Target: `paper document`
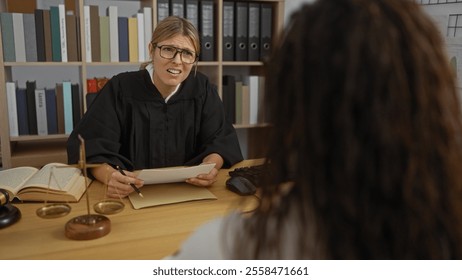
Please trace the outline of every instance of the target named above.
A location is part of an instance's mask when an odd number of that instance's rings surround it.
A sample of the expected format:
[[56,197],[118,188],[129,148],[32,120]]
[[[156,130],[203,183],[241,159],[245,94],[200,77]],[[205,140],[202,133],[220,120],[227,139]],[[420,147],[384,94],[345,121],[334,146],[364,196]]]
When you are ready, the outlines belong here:
[[186,179],[195,177],[200,174],[208,174],[212,169],[215,165],[215,163],[210,163],[208,164],[201,164],[196,166],[182,167],[163,168],[151,169],[144,169],[139,172],[138,177],[139,179],[143,180],[145,185],[154,184],[167,183],[180,182],[184,182]]

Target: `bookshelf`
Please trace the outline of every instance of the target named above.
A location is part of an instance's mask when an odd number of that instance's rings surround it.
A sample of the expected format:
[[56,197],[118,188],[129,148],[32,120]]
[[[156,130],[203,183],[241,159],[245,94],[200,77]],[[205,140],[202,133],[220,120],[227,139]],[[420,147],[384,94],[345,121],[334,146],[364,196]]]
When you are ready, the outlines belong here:
[[[26,165],[39,167],[49,162],[67,162],[66,148],[67,134],[31,135],[10,136],[5,82],[17,81],[18,72],[22,74],[23,78],[29,80],[36,80],[38,84],[53,83],[65,79],[79,84],[84,112],[86,107],[86,101],[85,97],[87,90],[86,79],[98,76],[110,77],[115,73],[134,70],[138,69],[141,62],[87,62],[85,46],[85,21],[79,20],[79,45],[81,60],[74,62],[4,62],[2,35],[0,38],[0,146],[3,168],[8,168]],[[223,4],[228,0],[213,0],[214,10],[214,43],[215,59],[211,61],[199,61],[198,70],[208,75],[210,79],[218,88],[221,97],[223,93],[223,75],[238,75],[242,76],[257,75],[262,75],[264,64],[260,61],[223,61]],[[50,5],[56,5],[56,2],[66,5],[66,11],[73,10],[80,20],[84,18],[83,11],[85,5],[99,5],[99,15],[106,15],[106,8],[111,5],[118,6],[120,16],[133,16],[131,9],[137,10],[147,7],[151,7],[153,29],[156,25],[158,16],[157,11],[158,0],[132,0],[128,1],[114,0],[56,0]],[[238,0],[234,2],[249,2],[270,4],[272,8],[272,40],[275,41],[276,36],[283,27],[284,15],[284,0],[257,0],[247,1]],[[236,129],[247,131],[248,143],[258,143],[259,138],[264,139],[268,128],[265,124],[259,123],[257,124],[241,124],[235,125]],[[0,0],[0,12],[11,12],[8,5],[11,0]],[[32,7],[39,8],[39,2],[47,2],[47,0],[30,0]],[[247,155],[251,157],[261,156],[258,151],[249,149]]]

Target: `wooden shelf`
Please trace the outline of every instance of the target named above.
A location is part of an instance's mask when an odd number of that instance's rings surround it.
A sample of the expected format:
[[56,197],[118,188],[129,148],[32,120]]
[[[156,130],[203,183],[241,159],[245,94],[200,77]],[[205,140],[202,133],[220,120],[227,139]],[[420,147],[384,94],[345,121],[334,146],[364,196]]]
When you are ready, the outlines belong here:
[[[138,66],[143,62],[86,62],[85,43],[83,38],[85,27],[83,19],[83,5],[90,5],[99,1],[75,0],[59,0],[58,3],[65,3],[68,10],[73,10],[80,19],[79,29],[80,43],[80,55],[83,61],[73,62],[4,62],[2,41],[0,36],[0,147],[3,168],[7,168],[19,166],[41,166],[50,162],[67,162],[66,145],[67,135],[57,135],[41,136],[35,135],[14,137],[10,138],[5,84],[13,79],[17,69],[21,70],[27,67],[33,71],[41,71],[40,67],[48,67],[47,71],[61,71],[61,67],[68,67],[71,71],[72,79],[76,78],[80,85],[83,103],[85,105],[86,79],[91,75],[101,72],[101,76],[108,76],[104,67],[116,69],[131,69]],[[237,72],[241,75],[260,74],[265,63],[258,61],[223,61],[222,47],[223,43],[223,4],[225,0],[213,0],[215,4],[215,21],[214,28],[216,61],[199,61],[198,66],[200,70],[208,76],[211,82],[217,85],[219,95],[222,96],[222,87],[223,75],[233,72]],[[237,2],[248,2],[271,3],[273,7],[273,41],[283,27],[285,0],[233,0]],[[235,129],[247,129],[255,132],[249,133],[250,137],[261,140],[249,139],[248,144],[252,145],[258,141],[265,141],[264,135],[270,126],[266,124],[246,125],[235,125]],[[134,4],[139,3],[141,7],[152,7],[153,28],[157,23],[157,0],[132,0]],[[19,1],[7,0],[0,0],[0,12],[4,12],[16,2],[21,2],[21,8],[26,2],[35,7],[36,0]],[[101,6],[114,5],[122,7],[126,7],[116,0],[101,0]],[[119,8],[119,16],[124,16],[125,8]],[[257,152],[252,152],[249,156],[262,156]],[[104,13],[100,8],[100,16]]]

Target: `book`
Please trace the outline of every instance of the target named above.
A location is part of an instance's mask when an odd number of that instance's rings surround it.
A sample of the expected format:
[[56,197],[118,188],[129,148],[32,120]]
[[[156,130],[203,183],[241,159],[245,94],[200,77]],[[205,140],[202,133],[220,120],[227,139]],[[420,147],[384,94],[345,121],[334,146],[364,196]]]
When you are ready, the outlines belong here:
[[68,62],[67,43],[67,33],[66,20],[66,16],[65,5],[63,4],[58,4],[58,15],[59,19],[60,35],[60,41],[61,61],[64,62]]
[[19,135],[29,135],[28,115],[27,104],[26,88],[17,88],[16,91],[16,97],[18,121],[18,125]]
[[236,108],[235,106],[236,100],[236,84],[235,77],[231,75],[225,75],[223,76],[222,85],[222,102],[224,107],[225,115],[226,119],[231,123],[236,123],[236,116],[235,112]]
[[67,81],[66,81],[62,83],[63,100],[64,110],[64,126],[65,134],[71,134],[72,131],[74,127],[73,115],[72,94],[71,82]]
[[144,17],[144,38],[145,60],[149,60],[150,58],[149,47],[148,47],[151,41],[152,33],[152,8],[148,7],[144,7],[143,9]]
[[109,22],[110,44],[109,43],[110,49],[110,61],[113,62],[119,62],[119,53],[118,22],[118,7],[116,6],[109,6],[108,9]]
[[50,10],[43,10],[43,22],[44,34],[45,54],[45,61],[50,62],[48,61],[53,61],[52,39],[51,22]]
[[41,62],[46,61],[45,52],[45,47],[44,20],[44,16],[43,14],[44,10],[40,9],[35,9],[34,14],[36,27],[35,28],[36,32],[37,54],[37,61]]
[[14,40],[15,50],[16,62],[26,62],[26,49],[25,44],[23,14],[21,13],[14,13],[12,14],[13,24]]
[[77,18],[75,15],[69,14],[67,15],[66,16],[66,25],[67,47],[67,51],[68,61],[72,62],[79,61],[79,55],[80,47],[79,49],[78,29],[78,25]]
[[4,57],[3,58],[5,62],[16,62],[15,51],[14,33],[13,24],[12,13],[3,12],[1,13],[0,14],[0,19],[2,34],[3,55]]
[[129,48],[128,46],[129,52],[129,61],[132,62],[137,62],[139,61],[138,52],[138,25],[137,23],[138,21],[136,17],[131,17],[129,18],[128,19],[128,42]]
[[129,60],[129,44],[128,39],[129,41],[128,26],[128,17],[118,17],[118,36],[119,40],[118,44],[119,54],[119,61],[122,62],[128,62]]
[[190,166],[182,167],[184,166],[162,168],[144,169],[139,171],[138,175],[137,175],[139,179],[143,180],[145,185],[166,183],[183,182],[187,179],[195,177],[200,174],[208,174],[212,169],[215,165],[215,163],[209,163],[207,164],[202,164],[194,166]]
[[34,167],[25,166],[7,169],[0,171],[0,187],[9,192],[11,201],[15,198],[24,201],[39,201],[72,202],[78,202],[84,193],[87,187],[91,180],[84,177],[80,169],[61,163],[50,163],[39,169]]
[[37,129],[37,123],[36,106],[35,93],[36,85],[36,81],[26,81],[26,97],[27,105],[29,134],[33,135],[37,135],[38,134]]
[[138,61],[141,62],[145,61],[146,59],[145,57],[146,51],[145,49],[147,45],[145,47],[145,40],[144,36],[145,36],[144,28],[145,24],[144,17],[144,13],[138,13],[136,14],[137,22],[137,29],[138,35],[137,33],[138,45]]
[[51,37],[51,43],[52,57],[52,61],[56,62],[60,62],[62,61],[61,52],[61,31],[60,24],[59,11],[59,7],[57,6],[51,6],[50,9],[50,15]]
[[81,119],[82,111],[80,92],[79,88],[79,84],[75,83],[71,83],[72,106],[73,122],[73,127],[75,127],[80,120]]
[[100,27],[100,44],[101,62],[110,62],[110,44],[109,46],[110,41],[109,20],[109,16],[101,16],[99,17]]
[[47,107],[45,93],[45,89],[41,88],[43,89],[35,89],[36,112],[37,124],[37,134],[40,135],[47,135],[48,133],[47,120]]
[[58,134],[64,134],[65,132],[64,108],[64,106],[63,83],[57,83],[55,88],[56,92],[56,102],[57,122],[57,126]]
[[92,62],[101,62],[100,36],[100,25],[99,10],[99,6],[95,5],[89,5],[90,19],[90,26],[91,48],[91,54]]
[[86,5],[85,4],[83,12],[84,18],[84,33],[85,53],[86,56],[85,61],[88,62],[92,62],[92,48],[91,25],[90,10],[90,6]]
[[16,83],[14,82],[6,82],[6,89],[7,105],[9,125],[10,136],[19,136],[18,123],[17,107],[16,96]]
[[35,19],[35,15],[31,13],[31,14],[27,13],[23,14],[24,36],[25,41],[26,61],[29,62],[34,62],[38,61],[37,57],[36,26]]
[[47,122],[48,134],[56,134],[58,133],[57,122],[57,109],[55,88],[47,88],[46,90],[45,88],[45,93],[47,109]]

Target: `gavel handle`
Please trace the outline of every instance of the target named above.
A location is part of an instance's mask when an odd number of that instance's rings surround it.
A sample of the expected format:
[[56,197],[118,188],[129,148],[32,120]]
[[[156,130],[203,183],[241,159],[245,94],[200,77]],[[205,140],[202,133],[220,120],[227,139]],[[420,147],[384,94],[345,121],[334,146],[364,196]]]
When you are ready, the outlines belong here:
[[7,205],[5,204],[9,203],[9,194],[6,190],[2,189],[0,189],[0,206]]

